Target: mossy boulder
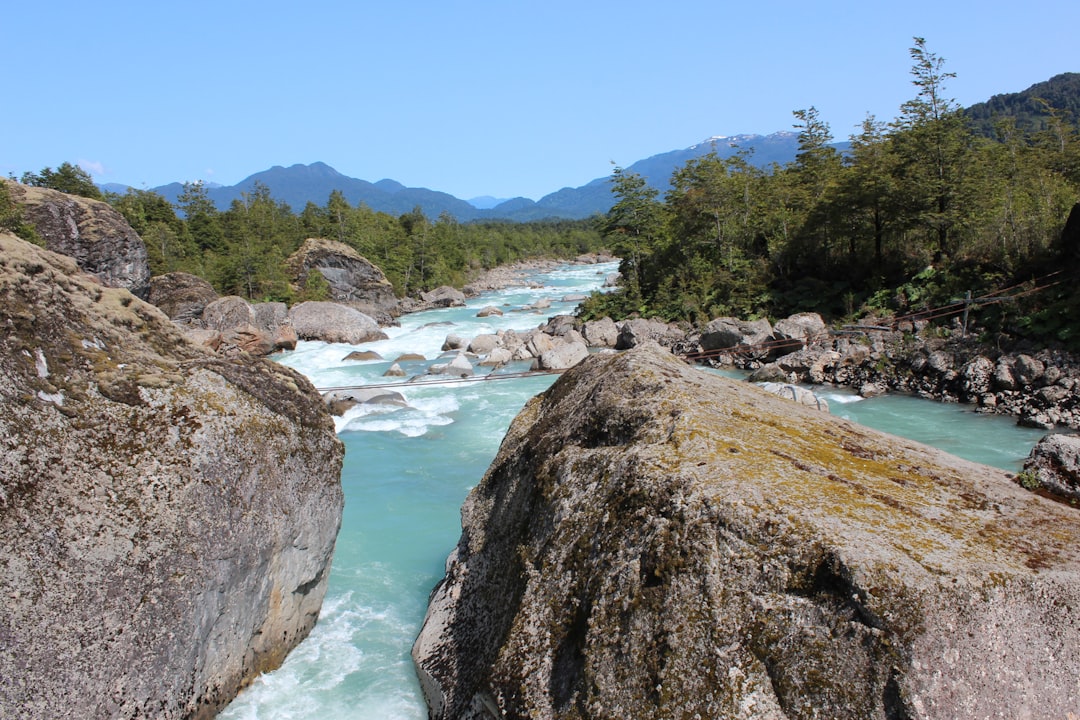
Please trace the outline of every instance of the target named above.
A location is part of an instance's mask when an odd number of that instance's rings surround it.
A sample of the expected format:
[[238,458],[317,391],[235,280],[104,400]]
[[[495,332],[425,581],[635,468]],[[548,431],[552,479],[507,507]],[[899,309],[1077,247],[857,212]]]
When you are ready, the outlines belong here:
[[24,218],[35,227],[47,249],[73,258],[81,270],[96,277],[106,287],[126,289],[144,299],[150,291],[150,273],[147,250],[143,241],[122,215],[107,203],[45,188],[24,185],[10,180],[0,179],[5,184],[12,200],[21,207]]
[[302,375],[271,362],[249,357],[223,358],[187,340],[162,312],[121,289],[106,288],[82,274],[74,261],[0,233],[0,479],[0,639],[0,718],[209,718],[261,673],[275,668],[313,627],[320,610],[343,505],[340,477],[343,449],[319,394]]
[[497,457],[462,509],[462,536],[433,595],[413,653],[432,718],[718,718],[801,719],[1067,717],[1080,703],[1080,515],[1072,508],[1026,493],[1006,473],[862,427],[687,365],[651,344],[621,354],[589,357],[525,407],[510,428]]

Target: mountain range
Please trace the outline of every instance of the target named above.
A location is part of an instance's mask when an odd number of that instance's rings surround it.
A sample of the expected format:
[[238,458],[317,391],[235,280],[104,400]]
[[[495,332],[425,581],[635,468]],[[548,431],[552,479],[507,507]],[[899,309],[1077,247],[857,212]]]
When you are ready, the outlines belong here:
[[[394,180],[384,179],[374,183],[344,175],[324,162],[315,162],[308,165],[276,166],[254,174],[231,186],[206,184],[207,195],[219,209],[227,209],[231,203],[254,191],[257,184],[266,186],[275,200],[285,202],[297,213],[309,202],[324,206],[333,190],[340,191],[351,205],[364,204],[373,210],[395,215],[407,213],[418,207],[429,217],[434,219],[445,213],[462,222],[491,219],[522,221],[549,219],[580,219],[607,212],[613,203],[609,177],[598,178],[580,187],[560,189],[535,201],[522,197],[503,199],[480,197],[468,202],[447,193],[425,188],[407,187]],[[753,150],[751,160],[762,167],[793,160],[797,149],[797,133],[779,132],[768,135],[715,136],[691,147],[655,155],[631,164],[627,169],[639,174],[660,191],[666,190],[672,173],[691,159],[713,151],[725,158],[743,149]],[[176,182],[150,189],[175,204],[183,190],[183,183]],[[124,184],[102,185],[105,191],[124,193],[128,188]]]
[[[545,219],[580,219],[607,212],[615,201],[610,191],[610,175],[575,188],[565,187],[536,201],[521,197],[502,200],[486,196],[467,201],[436,190],[408,187],[388,178],[374,183],[343,175],[325,163],[317,162],[308,165],[276,166],[254,174],[233,186],[206,185],[207,195],[221,210],[255,190],[257,184],[265,185],[276,200],[285,202],[297,213],[309,202],[324,206],[333,190],[339,190],[351,205],[365,204],[373,210],[399,216],[418,207],[431,219],[447,214],[462,222],[490,219],[529,221]],[[992,136],[992,123],[1002,116],[1015,117],[1019,127],[1040,129],[1055,115],[1075,124],[1080,104],[1080,73],[1063,73],[1017,94],[999,95],[964,110],[974,129]],[[750,162],[764,168],[794,160],[798,147],[798,133],[787,131],[767,135],[751,134],[712,137],[688,148],[657,154],[627,166],[661,192],[667,191],[672,173],[690,160],[712,152],[723,158],[742,150],[751,150]],[[150,189],[174,203],[184,188],[179,182]],[[101,187],[112,192],[124,193],[128,186],[112,184]],[[848,143],[836,143],[842,151]]]

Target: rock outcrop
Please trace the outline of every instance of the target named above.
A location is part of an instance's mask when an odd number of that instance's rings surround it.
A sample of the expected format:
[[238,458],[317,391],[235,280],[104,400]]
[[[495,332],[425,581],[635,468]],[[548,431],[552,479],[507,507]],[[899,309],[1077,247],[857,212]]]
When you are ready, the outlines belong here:
[[73,261],[0,233],[0,473],[0,679],[0,718],[209,718],[245,684],[281,663],[287,652],[309,633],[319,615],[342,509],[340,472],[343,449],[318,393],[301,374],[262,359],[220,357],[186,340],[164,314],[123,290],[105,288],[81,274]]
[[619,354],[591,357],[527,404],[513,423],[493,464],[462,507],[463,534],[435,591],[413,653],[432,718],[578,718],[931,719],[1068,717],[1080,704],[1080,517],[1075,509],[1026,493],[1005,473],[858,426],[736,382],[691,368],[653,344]]
[[327,300],[348,305],[372,317],[382,324],[390,324],[401,312],[400,304],[394,293],[392,285],[380,268],[369,261],[348,245],[340,242],[321,238],[310,238],[286,261],[295,287],[298,292],[307,284],[309,274],[314,270],[318,271],[326,281],[329,287]]
[[47,249],[73,258],[83,271],[94,276],[106,287],[127,289],[137,296],[145,298],[149,291],[150,272],[146,247],[142,240],[121,214],[105,202],[1,179],[6,183],[12,200],[21,206],[25,219],[35,227]]

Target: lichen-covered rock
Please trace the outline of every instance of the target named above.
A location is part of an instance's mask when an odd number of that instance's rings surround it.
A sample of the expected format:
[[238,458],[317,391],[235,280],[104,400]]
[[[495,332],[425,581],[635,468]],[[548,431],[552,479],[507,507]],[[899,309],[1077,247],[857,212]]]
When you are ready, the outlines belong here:
[[200,325],[203,312],[207,305],[217,300],[218,296],[209,282],[197,276],[180,272],[173,272],[151,278],[147,301],[159,308],[173,321],[181,325]]
[[309,633],[319,614],[342,509],[340,470],[343,450],[317,391],[300,374],[262,359],[220,357],[186,340],[162,312],[122,290],[105,288],[81,274],[73,261],[0,233],[0,473],[0,698],[0,718],[209,718],[260,673],[278,666],[289,650]]
[[935,719],[1068,717],[1080,704],[1080,517],[1075,509],[1023,492],[1006,473],[870,430],[768,394],[750,385],[695,370],[652,345],[621,354],[587,359],[525,407],[513,423],[492,466],[462,507],[463,534],[432,599],[413,653],[432,718],[574,718]]
[[21,205],[25,219],[35,226],[47,249],[73,258],[83,271],[94,276],[106,287],[127,289],[137,296],[145,298],[149,291],[150,270],[145,244],[121,214],[105,202],[38,187],[28,186],[1,178],[6,183],[12,200]]
[[400,304],[393,291],[393,287],[380,268],[343,243],[322,238],[310,238],[286,260],[296,292],[302,292],[312,271],[318,271],[326,281],[329,287],[328,300],[348,305],[357,309],[384,324],[390,323],[401,311]]

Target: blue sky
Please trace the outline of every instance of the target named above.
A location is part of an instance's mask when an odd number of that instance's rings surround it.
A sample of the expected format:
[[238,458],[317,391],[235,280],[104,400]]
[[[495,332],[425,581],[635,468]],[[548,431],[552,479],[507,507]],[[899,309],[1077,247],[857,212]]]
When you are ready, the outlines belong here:
[[7,175],[73,161],[91,171],[97,181],[148,187],[197,178],[229,185],[273,165],[324,161],[347,175],[372,181],[387,178],[468,198],[481,195],[538,197],[567,186],[578,186],[647,156],[693,145],[709,136],[790,130],[793,110],[815,106],[838,139],[850,135],[868,112],[889,121],[914,93],[909,74],[912,37],[921,36],[957,76],[946,89],[962,106],[1021,89],[1059,73],[1080,71],[1075,32],[1080,25],[1080,4],[1074,0],[1047,2],[768,2],[750,3],[608,0],[348,2],[128,1],[93,3],[55,0],[46,6],[12,2],[0,19],[0,46],[6,61],[0,117],[0,174]]

